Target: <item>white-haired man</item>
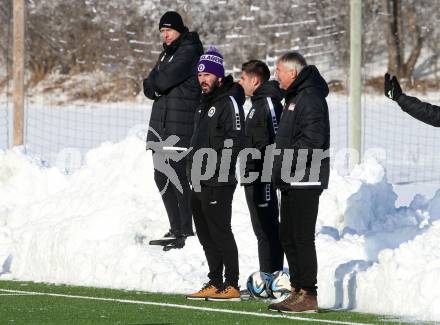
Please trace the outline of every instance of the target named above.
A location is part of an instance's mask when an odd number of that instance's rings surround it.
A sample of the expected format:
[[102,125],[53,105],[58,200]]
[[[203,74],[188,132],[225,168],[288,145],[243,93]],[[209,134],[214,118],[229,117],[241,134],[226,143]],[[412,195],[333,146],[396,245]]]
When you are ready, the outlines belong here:
[[328,152],[330,141],[330,133],[328,109],[325,97],[330,93],[327,84],[315,66],[308,65],[302,55],[296,52],[289,52],[280,57],[277,62],[276,72],[281,88],[285,90],[285,103],[276,138],[276,148],[281,150],[281,155],[275,156],[272,179],[275,188],[281,189],[280,227],[280,238],[289,266],[291,286],[291,294],[284,301],[269,305],[270,310],[285,312],[311,312],[318,310],[317,301],[317,261],[315,243],[315,230],[320,196],[323,190],[327,188],[329,176],[329,157],[324,155]]

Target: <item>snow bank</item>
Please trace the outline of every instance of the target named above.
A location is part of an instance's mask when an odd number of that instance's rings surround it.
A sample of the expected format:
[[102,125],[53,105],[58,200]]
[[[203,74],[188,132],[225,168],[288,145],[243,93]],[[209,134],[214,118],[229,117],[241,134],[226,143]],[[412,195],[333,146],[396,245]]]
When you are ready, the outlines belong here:
[[329,190],[323,193],[319,214],[317,244],[319,259],[319,274],[320,302],[322,306],[355,309],[359,311],[409,317],[421,320],[440,320],[440,284],[434,280],[440,276],[440,220],[440,189],[431,200],[417,194],[408,207],[395,208],[396,195],[386,180],[383,169],[374,161],[367,161],[352,172],[348,178],[332,173]]
[[[184,249],[164,252],[158,247],[150,247],[144,243],[167,232],[167,217],[153,179],[151,154],[144,152],[144,143],[134,136],[116,144],[104,144],[88,153],[84,167],[68,177],[55,169],[44,168],[17,150],[0,152],[0,279],[13,279],[139,290],[183,293],[199,288],[206,279],[207,267],[202,249],[196,237],[188,239]],[[382,167],[373,159],[359,166],[348,176],[342,177],[335,172],[331,173],[330,188],[322,194],[317,227],[317,243],[319,266],[319,303],[322,308],[353,308],[360,311],[394,315],[426,320],[440,320],[440,284],[436,281],[440,276],[440,190],[431,201],[418,194],[408,207],[395,208],[396,196]],[[236,191],[233,206],[233,230],[237,240],[240,258],[240,280],[243,287],[247,276],[258,268],[257,246],[248,215],[244,194],[241,188]]]

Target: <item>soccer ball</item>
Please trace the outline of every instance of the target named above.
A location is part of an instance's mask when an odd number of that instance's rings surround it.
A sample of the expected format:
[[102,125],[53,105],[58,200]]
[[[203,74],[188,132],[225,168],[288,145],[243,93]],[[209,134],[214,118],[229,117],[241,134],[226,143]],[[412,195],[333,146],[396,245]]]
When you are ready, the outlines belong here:
[[264,299],[269,298],[269,295],[266,289],[267,289],[268,284],[271,282],[272,274],[258,271],[256,271],[249,276],[247,282],[247,288],[250,293],[251,296],[258,299]]
[[270,298],[279,299],[289,295],[291,290],[290,277],[288,273],[283,271],[277,271],[272,274],[272,279],[268,285],[267,288],[267,292]]

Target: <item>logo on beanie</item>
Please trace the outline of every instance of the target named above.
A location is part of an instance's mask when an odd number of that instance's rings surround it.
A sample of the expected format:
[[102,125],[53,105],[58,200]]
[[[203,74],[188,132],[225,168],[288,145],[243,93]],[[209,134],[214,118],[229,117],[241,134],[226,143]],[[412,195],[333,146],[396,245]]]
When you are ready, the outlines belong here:
[[215,114],[215,109],[216,111],[215,107],[211,107],[208,112],[208,116],[211,117]]
[[223,65],[223,59],[221,57],[214,55],[209,54],[205,54],[201,56],[200,60],[210,61],[218,64]]
[[205,65],[203,64],[199,64],[198,67],[198,71],[201,72],[205,70]]

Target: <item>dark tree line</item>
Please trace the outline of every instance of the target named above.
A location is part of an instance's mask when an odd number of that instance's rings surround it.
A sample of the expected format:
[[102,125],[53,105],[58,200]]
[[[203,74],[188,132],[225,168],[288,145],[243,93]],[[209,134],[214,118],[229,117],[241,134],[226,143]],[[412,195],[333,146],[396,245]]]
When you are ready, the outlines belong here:
[[[285,51],[294,49],[303,52],[310,61],[333,71],[332,76],[345,81],[347,73],[349,56],[349,1],[343,0],[304,1],[242,0],[232,1],[182,0],[128,0],[124,1],[98,0],[70,1],[60,0],[27,0],[26,28],[27,68],[30,85],[34,85],[54,71],[64,75],[100,70],[108,74],[109,81],[124,79],[136,83],[145,76],[154,64],[161,47],[157,24],[162,13],[170,9],[178,10],[192,29],[198,31],[205,45],[215,45],[224,53],[227,70],[238,71],[242,62],[252,58],[266,59],[271,66],[274,59]],[[403,78],[410,79],[432,74],[437,75],[438,65],[440,0],[364,0],[363,5],[363,24],[364,64],[383,63],[384,58],[389,71]],[[0,0],[0,66],[5,67],[11,52],[11,30],[12,0]],[[5,73],[6,69],[0,69],[0,81]]]

